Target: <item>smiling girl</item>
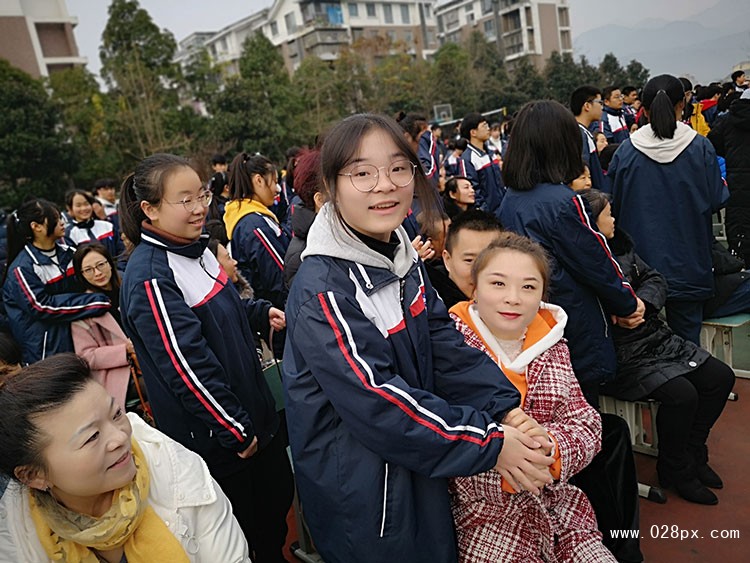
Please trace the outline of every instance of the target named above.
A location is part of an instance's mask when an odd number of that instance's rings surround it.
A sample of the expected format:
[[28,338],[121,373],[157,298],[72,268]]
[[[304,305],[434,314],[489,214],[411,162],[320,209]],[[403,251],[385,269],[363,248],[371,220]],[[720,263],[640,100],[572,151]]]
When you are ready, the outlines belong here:
[[186,160],[173,155],[157,154],[142,160],[124,184],[121,196],[121,223],[125,234],[135,246],[126,269],[121,292],[121,306],[125,331],[132,339],[146,383],[157,426],[172,438],[201,455],[229,498],[257,561],[280,561],[286,534],[286,517],[292,498],[292,476],[282,439],[278,436],[279,420],[270,390],[263,376],[250,327],[239,296],[214,255],[207,248],[208,238],[201,235],[212,194],[203,188],[200,178]]
[[72,334],[75,351],[89,363],[94,379],[104,386],[108,393],[116,399],[118,405],[124,407],[130,372],[129,355],[134,354],[133,344],[125,335],[120,325],[121,321],[119,302],[120,279],[111,256],[103,245],[95,242],[80,247],[73,256],[73,265],[76,277],[88,293],[102,293],[110,298],[112,302],[110,313],[72,323]]
[[3,518],[0,524],[0,561],[105,563],[188,562],[212,563],[220,561],[250,563],[247,546],[226,497],[214,481],[201,458],[123,409],[90,375],[86,362],[72,354],[61,354],[30,366],[0,382],[0,473],[13,479],[0,503]]
[[402,226],[416,189],[428,221],[436,217],[436,196],[397,124],[387,117],[365,114],[345,118],[328,133],[321,151],[323,185],[327,200],[309,231],[306,249],[287,304],[288,334],[284,365],[289,433],[299,492],[316,547],[327,563],[399,561],[440,563],[456,561],[456,545],[446,478],[497,469],[532,491],[553,480],[545,466],[553,462],[539,450],[538,443],[513,428],[500,425],[503,417],[518,404],[518,393],[487,356],[466,346],[455,330]]
[[512,483],[491,471],[472,477],[460,477],[452,480],[451,489],[460,557],[461,562],[492,563],[499,561],[569,561],[598,563],[616,560],[602,544],[593,509],[582,491],[567,481],[588,464],[601,447],[601,418],[585,400],[573,372],[563,334],[568,317],[561,308],[542,301],[549,284],[550,269],[543,249],[531,240],[513,233],[503,233],[475,259],[472,269],[474,301],[460,303],[451,308],[451,314],[468,344],[484,352],[499,366],[521,394],[521,408],[511,412],[506,421],[541,442],[555,463],[548,470],[556,482],[544,487],[539,498],[534,498],[527,492],[518,493]]
[[9,216],[7,225],[8,239],[8,264],[3,283],[3,300],[14,338],[22,347],[24,363],[31,363],[57,353],[73,351],[70,325],[72,321],[101,315],[111,308],[109,300],[100,294],[81,294],[75,281],[72,265],[73,250],[58,242],[64,233],[60,212],[54,204],[42,199],[31,199],[23,204]]
[[91,195],[82,190],[72,190],[67,192],[65,198],[67,210],[72,220],[65,229],[65,240],[74,248],[87,243],[98,242],[106,247],[112,257],[116,258],[124,252],[124,247],[111,222],[94,218],[93,205],[95,200]]

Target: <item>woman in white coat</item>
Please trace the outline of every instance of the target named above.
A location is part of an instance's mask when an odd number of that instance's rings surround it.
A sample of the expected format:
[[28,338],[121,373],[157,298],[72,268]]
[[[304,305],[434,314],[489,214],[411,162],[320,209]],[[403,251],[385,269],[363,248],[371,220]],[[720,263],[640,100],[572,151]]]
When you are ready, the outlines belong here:
[[13,479],[0,503],[0,561],[48,562],[55,561],[79,561],[83,563],[206,562],[249,563],[247,542],[233,515],[229,501],[212,478],[200,457],[139,420],[135,415],[128,415],[91,376],[86,362],[72,354],[60,354],[32,365],[0,381],[0,472]]

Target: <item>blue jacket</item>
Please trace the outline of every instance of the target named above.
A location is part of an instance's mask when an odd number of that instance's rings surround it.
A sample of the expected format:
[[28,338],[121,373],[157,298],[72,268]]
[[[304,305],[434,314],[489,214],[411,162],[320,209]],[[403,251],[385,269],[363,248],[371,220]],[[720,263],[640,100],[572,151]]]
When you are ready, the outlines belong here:
[[630,285],[625,281],[604,237],[590,220],[588,205],[569,187],[562,184],[541,184],[528,191],[508,190],[500,212],[500,219],[505,228],[526,236],[542,245],[550,256],[552,269],[548,301],[562,307],[569,317],[565,332],[575,373],[581,384],[599,383],[613,379],[616,372],[616,357],[611,331],[610,315],[627,316],[636,310],[636,297]]
[[177,241],[149,226],[144,226],[141,243],[135,248],[128,263],[121,289],[121,307],[124,329],[133,342],[145,380],[157,425],[161,431],[202,456],[214,476],[220,478],[239,471],[248,460],[240,459],[235,453],[245,450],[256,435],[260,450],[267,445],[278,429],[279,421],[271,393],[265,381],[256,352],[247,312],[236,291],[213,255],[206,247],[207,237],[193,242]]
[[680,300],[705,300],[713,295],[713,283],[711,248],[713,239],[712,214],[727,202],[729,193],[721,178],[715,152],[710,142],[682,123],[678,123],[674,139],[657,140],[649,125],[640,129],[616,151],[607,174],[611,183],[613,213],[617,219],[618,227],[628,232],[635,242],[635,246],[643,260],[663,275],[668,280],[668,298]]
[[270,301],[276,307],[284,309],[287,297],[287,290],[284,277],[284,258],[291,240],[291,235],[288,230],[268,215],[251,211],[247,204],[239,205],[236,200],[226,204],[224,216],[232,257],[238,261],[238,268],[253,288],[256,297]]
[[628,127],[623,114],[622,110],[615,110],[607,106],[603,106],[602,120],[592,122],[589,128],[592,133],[599,132],[603,132],[609,143],[621,143],[628,139],[630,135]]
[[602,170],[593,136],[590,131],[586,129],[583,125],[579,124],[582,138],[582,157],[584,162],[589,169],[592,184],[592,188],[607,192],[609,190],[608,181]]
[[459,175],[467,177],[471,182],[475,190],[475,206],[498,217],[499,209],[505,193],[505,187],[503,182],[499,165],[488,152],[478,149],[469,143],[462,155],[459,165]]
[[433,186],[437,188],[439,179],[439,168],[440,156],[438,146],[439,141],[435,139],[435,137],[428,128],[420,137],[418,143],[418,158],[426,177],[430,181]]
[[287,420],[298,488],[315,544],[327,563],[400,561],[432,563],[456,562],[455,536],[446,477],[477,474],[494,466],[503,442],[503,430],[497,421],[520,402],[518,393],[488,357],[465,345],[433,288],[403,229],[397,231],[401,243],[393,262],[374,252],[332,220],[330,204],[324,205],[310,231],[307,247],[287,304],[287,338],[284,363]]
[[73,250],[60,244],[56,245],[56,263],[31,244],[27,244],[11,264],[3,288],[3,298],[7,316],[15,339],[21,347],[24,363],[32,363],[58,353],[74,351],[70,326],[72,321],[98,316],[108,311],[110,307],[110,300],[100,293],[84,294],[76,282],[72,265]]
[[[79,223],[77,222],[69,222],[65,229],[65,242],[74,248],[92,242],[98,242],[104,245],[110,254],[115,260],[124,253],[124,246],[119,237],[119,233],[114,223],[108,220],[106,221],[91,219],[88,221]],[[116,214],[114,219],[119,219]]]

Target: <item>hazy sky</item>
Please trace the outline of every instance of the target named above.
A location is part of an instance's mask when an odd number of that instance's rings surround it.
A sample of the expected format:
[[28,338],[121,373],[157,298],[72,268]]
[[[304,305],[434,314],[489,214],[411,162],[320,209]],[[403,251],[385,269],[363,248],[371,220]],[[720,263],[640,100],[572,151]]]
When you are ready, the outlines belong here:
[[[168,28],[178,41],[195,31],[207,31],[216,30],[272,4],[273,0],[183,0],[179,3],[172,0],[140,0],[140,5],[148,11],[156,24],[161,28]],[[592,0],[569,0],[573,36],[606,24],[617,23],[624,25],[634,24],[647,19],[657,19],[676,20],[690,16],[716,4],[718,0],[630,0],[623,2]],[[102,33],[107,21],[108,0],[67,0],[68,12],[80,21],[74,32],[81,55],[87,57],[89,70],[97,74],[100,67],[98,50]]]

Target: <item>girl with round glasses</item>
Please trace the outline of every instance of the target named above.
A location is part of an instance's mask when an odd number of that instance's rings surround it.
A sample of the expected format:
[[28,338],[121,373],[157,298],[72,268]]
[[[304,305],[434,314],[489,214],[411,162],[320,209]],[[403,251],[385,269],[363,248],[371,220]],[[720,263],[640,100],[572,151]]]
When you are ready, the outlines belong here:
[[120,277],[115,267],[114,260],[103,244],[91,243],[80,247],[73,256],[73,266],[76,278],[88,294],[102,293],[111,299],[112,305],[110,312],[100,316],[73,322],[71,328],[75,352],[87,361],[91,369],[93,378],[101,384],[120,406],[124,408],[130,373],[129,355],[134,354],[133,344],[126,336],[121,327],[121,320],[119,304]]
[[122,186],[120,218],[124,233],[135,246],[129,260],[121,287],[121,307],[125,332],[132,339],[149,394],[149,400],[158,429],[201,456],[231,502],[233,510],[257,561],[281,561],[287,531],[286,517],[292,501],[293,489],[291,470],[279,426],[274,399],[262,373],[252,333],[244,307],[228,276],[208,247],[208,237],[202,235],[207,209],[201,180],[185,158],[158,153],[141,161]]
[[[291,289],[286,311],[288,337],[283,364],[289,434],[300,497],[316,547],[326,562],[456,562],[456,542],[446,478],[479,473],[494,468],[511,471],[533,492],[550,480],[547,458],[536,449],[540,446],[517,430],[500,424],[505,414],[519,404],[519,395],[488,356],[466,346],[452,323],[402,225],[417,191],[427,224],[439,219],[437,195],[417,163],[417,157],[393,119],[364,113],[344,119],[329,132],[321,149],[322,183],[326,199],[310,229],[301,264]],[[526,460],[545,466],[542,471]]]

